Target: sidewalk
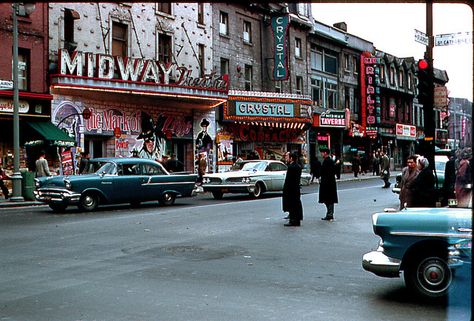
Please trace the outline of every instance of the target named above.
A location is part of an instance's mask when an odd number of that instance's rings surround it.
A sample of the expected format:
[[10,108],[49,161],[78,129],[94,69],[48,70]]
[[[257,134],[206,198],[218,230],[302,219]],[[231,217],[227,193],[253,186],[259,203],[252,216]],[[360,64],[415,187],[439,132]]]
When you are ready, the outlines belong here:
[[[41,206],[39,205],[47,206],[44,203],[35,201],[12,201],[8,199],[1,197],[0,200],[0,210],[3,208],[19,207],[28,206]],[[357,178],[355,178],[353,173],[342,173],[340,178],[337,182],[365,180],[372,179],[378,179],[382,182],[379,176],[375,176],[370,173],[363,175],[359,174]],[[391,173],[392,180],[397,175],[396,171]],[[316,180],[313,184],[317,184]]]

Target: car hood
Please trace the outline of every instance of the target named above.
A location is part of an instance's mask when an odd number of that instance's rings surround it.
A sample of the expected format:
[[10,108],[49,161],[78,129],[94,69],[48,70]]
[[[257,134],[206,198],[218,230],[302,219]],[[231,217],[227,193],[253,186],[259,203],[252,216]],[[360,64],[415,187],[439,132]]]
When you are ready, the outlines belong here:
[[204,177],[211,178],[217,178],[224,179],[238,177],[250,177],[255,176],[262,175],[263,172],[259,171],[231,171],[227,172],[221,173],[208,174],[204,175]]
[[64,181],[67,180],[71,182],[78,181],[85,179],[86,179],[98,176],[95,174],[87,174],[83,175],[77,175],[65,176],[61,175],[45,177],[37,178],[40,183],[40,187],[45,187],[49,188],[58,187],[63,187],[65,186]]

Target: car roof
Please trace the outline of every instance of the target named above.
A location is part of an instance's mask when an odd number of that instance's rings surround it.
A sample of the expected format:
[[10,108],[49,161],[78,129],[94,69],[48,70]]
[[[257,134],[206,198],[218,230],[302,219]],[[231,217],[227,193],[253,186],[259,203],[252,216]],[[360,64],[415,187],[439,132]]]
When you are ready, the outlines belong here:
[[93,162],[111,162],[123,164],[130,163],[148,163],[157,164],[159,163],[153,160],[141,158],[134,158],[130,157],[126,158],[120,157],[102,157],[100,158],[92,158],[88,161]]

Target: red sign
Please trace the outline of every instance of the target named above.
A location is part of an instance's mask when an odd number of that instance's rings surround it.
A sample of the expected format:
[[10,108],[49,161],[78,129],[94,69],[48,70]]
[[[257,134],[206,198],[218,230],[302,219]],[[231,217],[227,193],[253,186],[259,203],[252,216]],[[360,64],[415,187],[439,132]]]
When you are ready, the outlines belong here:
[[115,127],[113,133],[114,131],[114,135],[116,138],[120,138],[121,136],[121,129],[119,127]]

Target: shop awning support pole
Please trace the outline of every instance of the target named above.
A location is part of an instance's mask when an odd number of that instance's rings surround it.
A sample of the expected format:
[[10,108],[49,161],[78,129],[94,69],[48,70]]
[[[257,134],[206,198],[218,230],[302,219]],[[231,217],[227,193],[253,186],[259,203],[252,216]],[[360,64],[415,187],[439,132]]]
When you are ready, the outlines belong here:
[[19,8],[19,3],[13,3],[12,6],[13,11],[12,15],[13,23],[13,87],[14,91],[13,100],[14,107],[13,114],[13,136],[14,158],[14,171],[12,177],[12,189],[13,187],[11,201],[23,201],[24,199],[22,195],[22,177],[20,171],[20,161],[19,126],[19,98],[18,75],[18,22],[17,15]]

